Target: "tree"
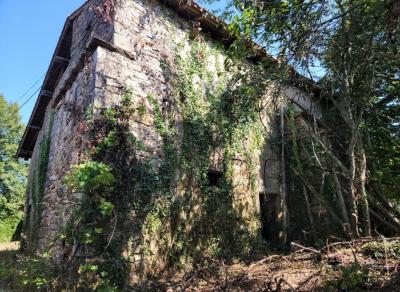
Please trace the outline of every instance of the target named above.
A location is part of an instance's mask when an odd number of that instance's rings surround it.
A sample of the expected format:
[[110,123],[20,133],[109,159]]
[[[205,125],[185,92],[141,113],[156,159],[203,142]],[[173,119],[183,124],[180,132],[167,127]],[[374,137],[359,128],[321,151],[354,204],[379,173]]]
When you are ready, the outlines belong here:
[[22,134],[24,126],[18,113],[18,105],[8,103],[5,99],[3,95],[0,95],[0,241],[9,240],[22,217],[25,191],[26,186],[28,165],[26,162],[20,160],[15,157]]
[[[229,3],[225,12],[230,22],[229,28],[236,39],[231,47],[232,53],[242,57],[246,54],[255,54],[249,49],[249,40],[254,41],[270,53],[277,60],[272,67],[270,61],[264,63],[275,82],[284,85],[296,76],[293,72],[293,68],[316,83],[320,91],[319,98],[329,104],[329,110],[333,115],[326,115],[325,122],[335,123],[340,131],[327,127],[333,133],[328,142],[321,139],[312,127],[310,133],[317,150],[309,155],[311,160],[317,159],[322,179],[322,187],[327,184],[326,178],[330,179],[338,194],[345,197],[342,206],[342,224],[350,226],[350,236],[371,235],[371,214],[379,225],[396,232],[400,232],[399,212],[391,201],[395,200],[399,201],[399,190],[398,159],[400,155],[399,142],[399,131],[400,58],[399,54],[400,38],[400,3],[395,0],[253,0],[242,1],[234,0]],[[297,165],[293,165],[297,176],[302,176],[302,182],[307,185],[312,179]]]

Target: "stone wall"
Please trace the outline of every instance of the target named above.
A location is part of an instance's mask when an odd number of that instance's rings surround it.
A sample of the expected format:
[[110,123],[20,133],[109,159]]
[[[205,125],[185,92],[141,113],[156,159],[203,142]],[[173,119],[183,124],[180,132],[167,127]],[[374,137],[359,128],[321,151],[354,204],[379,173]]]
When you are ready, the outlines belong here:
[[42,216],[43,207],[42,203],[47,179],[47,160],[45,156],[48,153],[46,144],[50,135],[51,115],[51,109],[47,113],[43,123],[43,130],[40,131],[38,135],[36,144],[30,162],[30,169],[28,179],[28,187],[26,193],[25,211],[23,229],[23,238],[25,241],[26,246],[23,246],[30,250],[36,250],[40,236],[38,231],[39,229]]
[[[74,23],[71,50],[71,57],[67,68],[59,80],[53,94],[53,99],[47,106],[43,125],[36,142],[31,160],[25,214],[24,232],[28,249],[42,251],[49,250],[49,244],[58,240],[60,231],[67,219],[67,215],[71,207],[71,203],[65,192],[63,184],[63,178],[71,165],[78,162],[82,159],[82,152],[85,147],[85,129],[83,124],[85,112],[93,106],[95,77],[96,55],[83,57],[87,52],[86,48],[90,35],[94,33],[103,39],[111,40],[113,28],[112,23],[106,23],[92,10],[102,1],[90,1],[83,8]],[[56,252],[56,257],[60,258],[63,254]]]
[[[145,114],[132,116],[131,127],[136,138],[144,143],[145,149],[138,153],[139,159],[151,161],[157,166],[163,158],[163,141],[154,124],[154,110],[147,97],[151,94],[159,105],[165,116],[173,116],[174,126],[178,134],[178,139],[182,139],[182,122],[179,109],[172,102],[173,85],[165,71],[164,64],[173,64],[178,52],[184,55],[190,50],[193,41],[188,38],[192,28],[192,23],[182,18],[174,11],[156,1],[136,0],[119,0],[115,8],[113,22],[107,22],[93,9],[101,1],[90,1],[74,21],[70,64],[61,78],[55,91],[55,95],[59,95],[57,105],[54,99],[47,108],[45,122],[37,140],[31,162],[25,221],[28,242],[33,250],[38,242],[40,251],[48,250],[52,241],[57,242],[52,248],[56,260],[60,262],[66,256],[63,252],[63,243],[58,236],[68,218],[69,213],[73,207],[70,196],[64,187],[63,179],[70,166],[86,159],[83,154],[88,142],[87,129],[85,125],[85,113],[90,112],[96,114],[96,109],[118,104],[125,89],[131,89],[135,104],[145,106]],[[280,194],[281,166],[279,162],[279,148],[271,142],[277,138],[279,125],[271,113],[276,109],[272,108],[265,111],[264,122],[267,128],[267,133],[262,147],[256,151],[252,159],[257,174],[255,191],[251,186],[248,167],[240,155],[235,158],[233,170],[233,207],[249,228],[257,228],[259,224],[260,210],[259,193]],[[140,239],[141,228],[136,228],[133,215],[131,237],[124,256],[131,262],[132,268],[131,280],[137,281],[137,270],[150,273],[162,270],[165,266],[168,249],[172,243],[170,236],[166,243],[150,237]],[[44,193],[40,202],[33,201],[37,187],[41,148],[47,136],[50,142],[48,167],[46,168]],[[301,112],[301,106],[318,109],[301,90],[289,88],[285,94],[300,104],[297,108]],[[94,35],[108,42],[105,46],[98,45],[91,52],[86,45]],[[221,151],[216,148],[210,169],[221,170]],[[223,63],[225,56],[222,54],[209,61],[212,67]],[[144,248],[156,255],[157,263],[147,261]],[[204,35],[207,44],[212,48],[214,40]],[[177,186],[175,196],[179,196],[184,186]],[[201,211],[201,200],[192,208]],[[67,83],[72,77],[73,83]],[[243,140],[244,144],[252,142]],[[189,216],[194,216],[195,210]]]
[[104,11],[102,6],[103,0],[90,0],[83,6],[82,10],[73,21],[73,31],[71,49],[71,63],[80,59],[80,56],[84,53],[87,48],[86,46],[92,35],[96,35],[106,41],[111,42],[113,38],[114,34],[114,25],[112,21],[107,19],[107,15],[104,15],[105,11]]
[[[152,110],[146,99],[147,94],[153,96],[164,111],[173,111],[163,115],[175,117],[175,125],[178,135],[182,140],[182,122],[179,109],[168,107],[173,101],[171,84],[165,74],[163,64],[173,65],[178,53],[184,57],[190,50],[193,41],[188,37],[192,28],[192,23],[183,19],[175,12],[156,2],[146,1],[129,1],[121,1],[116,13],[114,28],[115,28],[114,45],[125,49],[132,53],[136,56],[135,60],[128,60],[117,54],[104,52],[105,59],[104,66],[104,79],[103,84],[114,84],[118,80],[120,86],[128,86],[132,91],[138,102],[145,104],[149,115],[145,122],[133,119],[133,126],[135,134],[148,146],[147,159],[162,159],[162,141],[152,123]],[[248,227],[254,228],[257,223],[254,219],[259,213],[258,194],[251,189],[248,170],[242,156],[235,159],[233,186],[234,207],[238,215],[248,222]],[[158,237],[149,235],[139,244],[133,246],[128,249],[133,253],[133,265],[139,267],[144,264],[144,271],[150,273],[164,268],[167,251],[163,245],[170,245],[174,244],[171,238],[166,243],[158,241]],[[203,212],[200,198],[193,198],[192,211],[188,214],[179,214],[181,221],[191,222],[201,217]],[[208,60],[211,67],[215,69],[216,64],[224,64],[225,55],[219,55]],[[191,186],[183,185],[174,190],[178,200],[182,193]],[[218,152],[216,148],[214,165],[210,165],[210,169],[220,170],[222,169],[218,162]],[[214,41],[206,36],[205,40],[210,48],[214,46]],[[144,255],[145,248],[152,256],[153,260]],[[109,99],[111,88],[104,96],[109,101],[115,99]],[[204,239],[204,243],[200,240],[198,244],[206,244]],[[198,196],[194,190],[192,196]],[[218,78],[216,72],[214,78]],[[102,86],[103,90],[108,86]],[[254,157],[256,161],[260,157]]]

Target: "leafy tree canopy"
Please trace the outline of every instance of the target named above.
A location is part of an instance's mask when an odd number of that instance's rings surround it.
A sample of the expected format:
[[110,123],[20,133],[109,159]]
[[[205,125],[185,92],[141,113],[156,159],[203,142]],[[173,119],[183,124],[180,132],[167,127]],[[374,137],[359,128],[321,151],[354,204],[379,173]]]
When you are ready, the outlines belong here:
[[26,162],[20,160],[15,157],[22,134],[24,126],[18,113],[18,105],[8,103],[5,99],[3,95],[0,95],[0,235],[0,241],[9,239],[13,232],[16,225],[22,216],[28,166]]

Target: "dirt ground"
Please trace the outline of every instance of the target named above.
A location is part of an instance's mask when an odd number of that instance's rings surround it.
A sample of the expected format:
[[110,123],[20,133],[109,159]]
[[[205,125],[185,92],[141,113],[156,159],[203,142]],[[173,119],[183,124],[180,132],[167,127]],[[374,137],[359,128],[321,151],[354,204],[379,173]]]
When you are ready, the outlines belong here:
[[0,252],[5,251],[15,251],[19,249],[19,242],[9,242],[7,243],[0,243]]
[[240,263],[228,265],[211,259],[206,259],[191,271],[183,274],[171,274],[147,281],[144,285],[135,288],[139,291],[263,291],[400,291],[400,240],[392,239],[384,242],[380,240],[362,239],[357,241],[328,243],[325,247],[319,250],[294,244],[292,245],[293,252],[287,255],[272,255],[258,261],[246,264]]
[[[165,273],[156,278],[149,279],[139,286],[131,287],[125,291],[285,291],[400,291],[400,238],[380,239],[362,239],[354,241],[327,243],[323,248],[317,249],[292,243],[292,252],[288,254],[274,254],[250,263],[232,263],[228,265],[221,261],[206,257],[194,267],[187,272],[171,273]],[[8,269],[18,270],[18,266],[13,266],[15,261],[20,255],[18,251],[19,243],[0,243],[0,291],[13,291],[6,287],[21,287],[14,282],[19,280],[15,277],[2,278],[2,273],[6,275]]]

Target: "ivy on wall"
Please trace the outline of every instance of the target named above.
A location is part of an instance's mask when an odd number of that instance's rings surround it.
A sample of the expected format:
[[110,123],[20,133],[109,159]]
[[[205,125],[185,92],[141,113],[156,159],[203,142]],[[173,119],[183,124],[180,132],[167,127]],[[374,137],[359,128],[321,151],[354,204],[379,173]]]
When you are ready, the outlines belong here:
[[[165,71],[173,75],[168,77],[173,83],[173,102],[179,111],[183,126],[180,139],[169,139],[180,141],[176,147],[180,151],[178,159],[178,177],[175,183],[180,192],[174,202],[174,215],[172,229],[173,238],[170,253],[172,262],[182,265],[205,254],[226,259],[237,257],[249,256],[253,245],[259,240],[257,230],[251,230],[250,225],[245,223],[235,208],[234,176],[247,175],[254,195],[256,190],[256,174],[252,163],[255,151],[262,147],[263,135],[258,113],[259,92],[237,86],[241,83],[234,69],[226,71],[223,53],[223,49],[217,46],[211,48],[200,36],[192,44],[187,56],[177,55],[176,64],[169,64],[170,68]],[[212,163],[211,159],[216,150],[223,161],[220,170],[221,176],[217,185],[210,186],[208,173]],[[234,173],[234,159],[241,159],[246,163],[247,174]],[[166,120],[161,115],[158,120]],[[200,211],[195,213],[197,207]],[[258,219],[254,218],[256,224]]]
[[51,134],[54,118],[54,114],[52,111],[50,114],[50,118],[48,127],[44,133],[43,137],[39,145],[39,152],[37,169],[33,170],[31,189],[31,195],[32,205],[30,210],[33,214],[32,215],[28,214],[27,220],[33,219],[26,223],[30,225],[28,228],[28,237],[30,237],[29,241],[33,243],[34,245],[37,244],[38,228],[39,230],[40,221],[43,208],[42,207],[43,199],[45,192],[45,185],[47,177],[47,173],[49,161],[49,157],[51,141]]
[[[240,68],[232,67],[228,70],[223,57],[223,49],[217,46],[211,47],[200,37],[192,42],[188,55],[178,55],[173,63],[162,63],[166,79],[170,80],[172,89],[168,106],[159,103],[159,99],[149,94],[146,98],[152,106],[154,127],[163,140],[161,160],[139,158],[139,153],[148,151],[147,146],[132,133],[130,122],[133,115],[149,115],[144,106],[135,100],[132,90],[126,89],[119,104],[108,108],[98,108],[95,115],[88,115],[89,132],[93,141],[87,152],[87,160],[78,165],[72,166],[65,183],[71,194],[80,198],[77,203],[81,207],[70,213],[70,219],[60,239],[64,240],[69,260],[68,265],[78,267],[74,272],[79,285],[89,289],[123,287],[133,262],[136,262],[136,273],[143,274],[157,270],[162,260],[167,266],[180,268],[194,263],[204,256],[210,256],[228,260],[250,258],[267,251],[259,230],[259,219],[252,210],[246,220],[238,213],[238,204],[235,200],[237,175],[246,177],[246,188],[255,196],[257,188],[256,171],[252,162],[263,145],[265,137],[259,116],[259,103],[262,96],[261,87],[257,89],[244,86],[239,74]],[[211,157],[217,151],[221,162],[216,183],[210,184],[209,171],[212,164]],[[244,163],[239,174],[235,168],[235,160]],[[142,258],[139,262],[133,258],[139,246]],[[89,265],[83,258],[93,258]]]

